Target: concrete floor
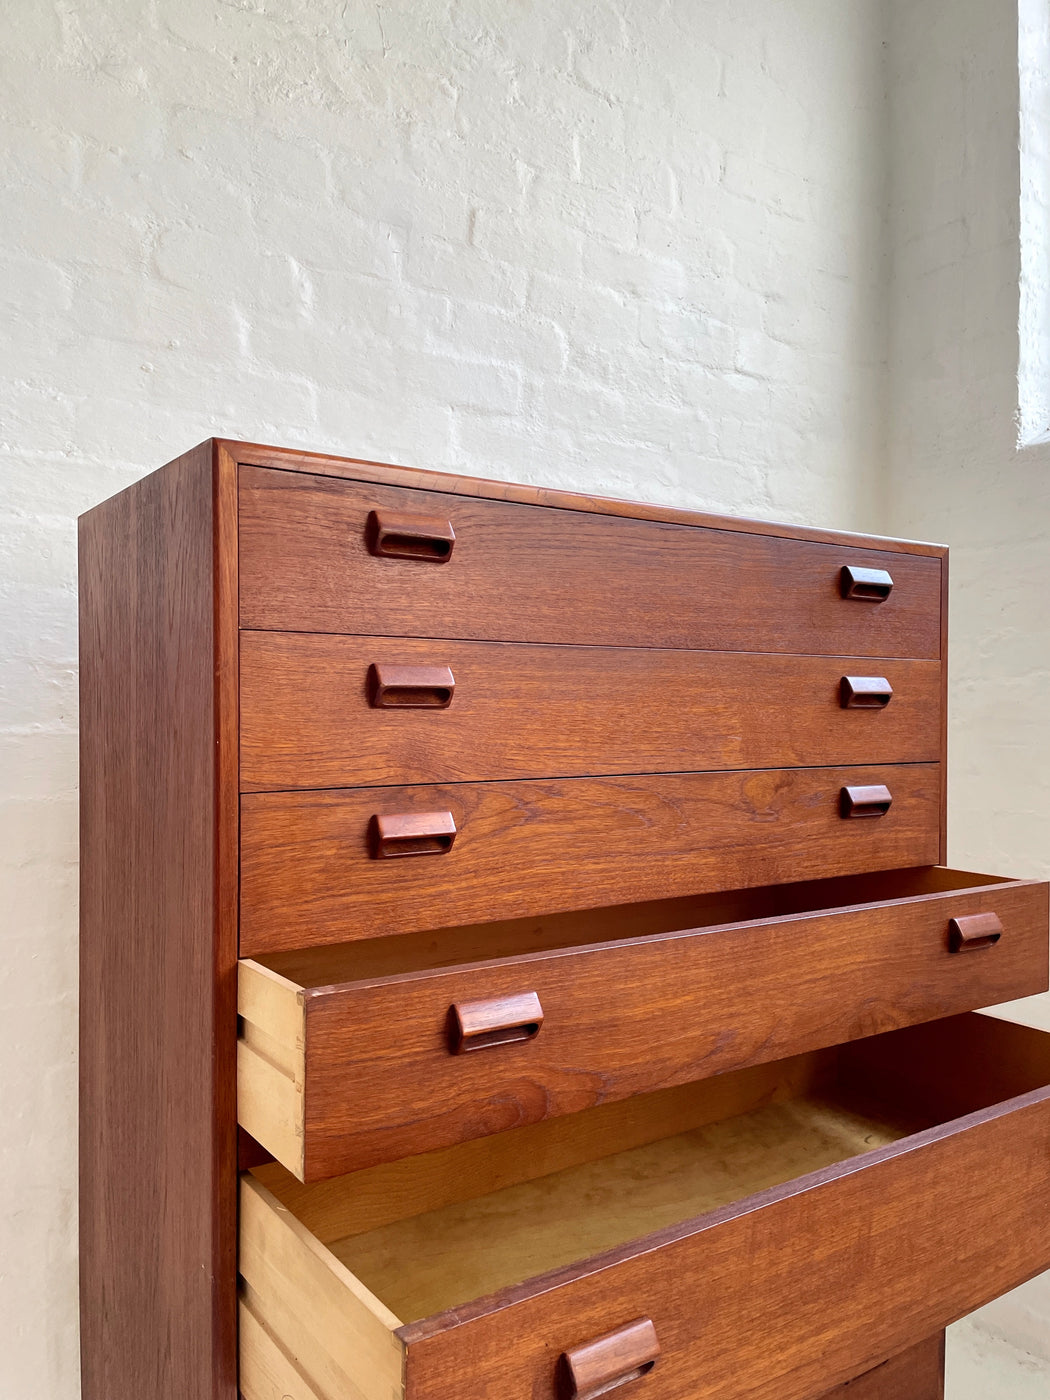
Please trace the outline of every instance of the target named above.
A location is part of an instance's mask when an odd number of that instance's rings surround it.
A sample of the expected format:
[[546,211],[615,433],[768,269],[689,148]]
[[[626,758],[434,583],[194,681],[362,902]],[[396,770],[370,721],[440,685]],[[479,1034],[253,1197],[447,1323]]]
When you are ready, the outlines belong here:
[[1015,1349],[974,1322],[966,1320],[948,1329],[945,1400],[1050,1400],[1050,1360],[1039,1359]]

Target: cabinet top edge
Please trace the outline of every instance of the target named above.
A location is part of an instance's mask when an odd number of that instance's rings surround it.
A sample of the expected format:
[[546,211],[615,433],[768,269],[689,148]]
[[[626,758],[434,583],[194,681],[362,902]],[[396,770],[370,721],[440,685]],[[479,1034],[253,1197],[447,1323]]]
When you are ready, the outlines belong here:
[[[300,449],[285,448],[235,439],[209,438],[175,460],[194,457],[218,463],[223,458],[238,465],[469,496],[497,501],[703,527],[738,532],[945,558],[949,547],[940,543],[900,539],[892,537],[678,508],[654,503],[478,477]],[[125,490],[135,490],[135,482]]]

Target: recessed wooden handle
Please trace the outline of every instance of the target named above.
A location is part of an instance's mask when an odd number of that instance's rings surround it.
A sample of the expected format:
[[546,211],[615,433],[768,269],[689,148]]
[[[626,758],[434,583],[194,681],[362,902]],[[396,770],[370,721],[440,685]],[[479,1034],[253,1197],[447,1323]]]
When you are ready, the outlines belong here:
[[889,811],[892,801],[892,796],[888,788],[882,784],[865,786],[843,787],[840,792],[840,813],[843,818],[874,818],[883,816]]
[[653,1322],[648,1318],[642,1318],[619,1329],[564,1353],[559,1358],[557,1369],[557,1388],[559,1400],[592,1400],[651,1372],[661,1354]]
[[451,523],[442,517],[374,509],[369,514],[366,527],[366,538],[368,549],[373,555],[442,563],[451,557],[455,541],[455,534]]
[[455,680],[450,668],[445,666],[395,665],[375,663],[369,667],[368,686],[371,706],[377,708],[448,708],[453,699]]
[[1003,933],[1001,921],[995,913],[990,912],[952,918],[949,923],[949,950],[954,953],[976,951],[994,946],[1000,939]]
[[534,1039],[542,1027],[543,1010],[538,996],[534,991],[500,998],[453,1004],[449,1014],[450,1048],[455,1054]]
[[840,703],[843,708],[883,708],[889,703],[893,693],[891,684],[887,679],[880,677],[853,677],[843,676],[840,683]]
[[892,576],[886,570],[843,565],[840,578],[841,593],[843,598],[872,602],[883,602],[889,595],[893,587]]
[[372,857],[377,858],[444,854],[451,850],[457,833],[455,822],[450,811],[375,815],[371,819],[369,836]]

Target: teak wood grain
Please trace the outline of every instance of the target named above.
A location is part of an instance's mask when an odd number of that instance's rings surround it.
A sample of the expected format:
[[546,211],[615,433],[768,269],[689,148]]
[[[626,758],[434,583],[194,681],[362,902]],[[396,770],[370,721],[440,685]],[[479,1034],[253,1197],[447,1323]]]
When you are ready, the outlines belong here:
[[801,539],[845,545],[855,549],[882,549],[940,558],[948,553],[944,545],[739,517],[730,517],[637,501],[443,472],[232,440],[218,440],[218,445],[241,465],[448,493],[460,496],[702,527],[791,539]]
[[1047,1073],[1047,1047],[1050,1036],[987,1012],[904,1028],[880,1045],[864,1041],[841,1047],[840,1065],[854,1092],[864,1103],[894,1103],[909,1115],[949,1114],[958,1117],[978,1112],[986,1105],[1042,1083]]
[[[87,516],[81,524],[82,666],[81,1304],[84,1399],[236,1397],[236,1060],[243,1114],[261,1131],[278,1104],[289,1156],[308,1153],[307,1114],[324,1126],[330,1170],[344,1148],[347,1084],[373,1086],[366,1151],[421,1153],[360,1172],[352,1211],[390,1219],[487,1177],[491,1189],[623,1133],[649,1142],[670,1103],[732,1104],[738,1074],[757,1105],[787,1092],[766,1056],[841,1035],[842,1051],[815,1050],[791,1065],[838,1063],[849,1091],[940,1123],[948,1106],[975,1119],[800,1180],[552,1276],[406,1327],[304,1230],[248,1205],[241,1247],[266,1296],[242,1286],[241,1388],[247,1400],[404,1397],[408,1400],[485,1400],[506,1388],[546,1400],[556,1360],[649,1314],[646,1304],[606,1315],[633,1267],[680,1311],[681,1332],[656,1315],[661,1364],[639,1384],[653,1400],[696,1400],[750,1386],[749,1400],[880,1400],[928,1400],[932,1361],[881,1360],[1039,1267],[1038,1175],[1045,1153],[1047,1054],[1030,1031],[951,1020],[874,1048],[850,1035],[1018,992],[1006,969],[1045,979],[1031,888],[984,879],[959,916],[1007,908],[1001,939],[971,923],[933,955],[921,872],[896,872],[914,905],[888,912],[880,936],[902,929],[916,944],[903,967],[847,929],[805,905],[810,878],[945,858],[947,556],[944,548],[724,517],[233,442],[209,441]],[[620,932],[653,920],[639,900],[735,902],[730,886],[794,880],[794,897],[750,926],[659,929],[643,969],[622,941],[590,931],[571,941],[598,905]],[[240,1047],[236,1017],[241,752],[245,759],[246,943],[275,950],[249,997]],[[874,820],[831,823],[835,784],[890,787],[893,809]],[[713,1326],[714,1389],[664,1390],[668,1360],[705,1358]],[[278,966],[346,963],[368,950],[355,984],[282,982]],[[785,710],[777,686],[843,662],[818,705]],[[497,1124],[494,1066],[535,1051],[537,1059],[498,1086],[521,1129],[462,1141]],[[647,995],[674,1033],[649,1045],[649,1069],[672,1087],[649,1095],[642,1062]],[[760,976],[784,1014],[774,1025],[743,1004],[743,974]],[[739,1015],[740,1034],[716,1044],[691,1011],[695,994],[709,1017]],[[452,1057],[453,1004],[491,1045]],[[455,1061],[477,1089],[435,1089],[436,1036],[444,1034],[442,1072]],[[842,598],[843,567],[886,574],[866,599]],[[710,1267],[729,1280],[728,1299],[691,1288],[686,1318],[681,1285]],[[528,1011],[527,1042],[484,1018],[498,1005]],[[844,676],[877,681],[864,710],[841,710]],[[592,1040],[597,1068],[563,1037],[566,1008]],[[889,1230],[897,1230],[905,1297],[891,1297]],[[238,625],[251,679],[241,747]],[[865,1280],[857,1311],[835,1317],[855,1271]],[[678,1083],[689,1048],[713,1080]],[[387,649],[354,680],[352,658],[370,642]],[[545,1081],[550,1061],[550,1119],[531,1121]],[[774,981],[777,958],[795,981],[796,1005]],[[599,1018],[622,1014],[626,1026],[600,1043]],[[786,1383],[777,1326],[795,1339]],[[751,1289],[734,1264],[743,1254],[759,1271]],[[374,1047],[362,1060],[346,1015]],[[302,1357],[331,1332],[335,1353]],[[696,665],[708,703],[697,725]],[[1025,1087],[1029,1103],[988,1108]],[[943,1173],[926,1148],[955,1154]],[[774,947],[773,926],[799,939]],[[946,904],[963,894],[946,873]],[[869,986],[884,969],[884,1004]]]
[[[1046,1267],[1050,1259],[1050,1226],[1041,1208],[1050,1182],[1046,1145],[1050,1124],[1050,1091],[1044,1089],[966,1120],[934,1129],[714,1213],[692,1226],[544,1279],[542,1291],[525,1285],[473,1307],[399,1330],[407,1343],[406,1371],[408,1400],[478,1400],[498,1391],[548,1397],[551,1356],[644,1307],[661,1337],[662,1361],[647,1382],[650,1400],[715,1400],[738,1391],[758,1400],[801,1400],[909,1345]],[[682,1279],[710,1281],[684,1295]]]
[[[418,636],[463,639],[929,658],[940,656],[940,558],[888,550],[867,550],[804,540],[595,514],[242,467],[240,505],[241,624],[248,629]],[[455,551],[441,561],[375,557],[368,548],[367,522],[376,509],[447,520],[455,532]],[[895,588],[884,603],[842,599],[840,569],[852,562],[889,570]]]
[[[497,962],[304,988],[251,962],[241,965],[241,1013],[250,1036],[265,1035],[268,1058],[251,1066],[261,1082],[271,1083],[273,1062],[280,1061],[299,1126],[290,1140],[284,1132],[283,1095],[271,1092],[248,1127],[289,1169],[308,1182],[653,1090],[1046,990],[1047,982],[1047,885],[1028,882],[1005,882],[952,892],[701,929],[505,958]],[[455,1055],[449,1025],[451,1007],[531,995],[541,1006],[539,1030],[467,1055]],[[949,927],[953,917],[994,911],[1003,923],[1003,939],[987,956],[961,957],[950,952]],[[896,893],[892,874],[884,877],[887,899]],[[317,977],[326,977],[325,959],[318,958]]]
[[576,1115],[553,1119],[459,1144],[453,1148],[405,1158],[307,1186],[274,1161],[258,1165],[250,1177],[272,1191],[305,1228],[325,1243],[379,1229],[403,1219],[470,1201],[512,1185],[537,1180],[622,1150],[648,1145],[670,1136],[791,1100],[833,1082],[835,1058],[818,1053],[766,1064],[629,1099],[604,1104]]
[[944,1365],[945,1339],[943,1331],[823,1395],[820,1400],[944,1400]]
[[[631,648],[575,647],[253,632],[241,636],[241,782],[248,791],[522,778],[590,774],[938,761],[940,749],[940,665],[937,661],[889,660],[880,664],[894,691],[886,709],[842,707],[842,678],[866,671],[870,657],[809,657]],[[396,708],[375,708],[374,670],[382,674],[454,676],[454,687],[421,689],[414,708],[408,692]],[[447,709],[435,702],[451,690]]]
[[466,924],[319,947],[306,947],[265,955],[265,965],[293,982],[315,987],[342,982],[367,981],[499,958],[513,958],[596,943],[634,939],[751,920],[813,914],[840,908],[1013,883],[1000,876],[955,870],[940,866],[922,866],[732,890],[526,916],[522,918]]
[[[811,1101],[819,1119],[836,1099],[859,1127],[845,1158],[648,1234],[412,1322],[386,1325],[405,1350],[404,1387],[392,1392],[409,1400],[485,1400],[497,1393],[553,1400],[559,1357],[645,1316],[653,1322],[661,1358],[644,1383],[651,1400],[708,1400],[741,1393],[758,1400],[811,1400],[855,1376],[873,1398],[892,1371],[864,1375],[1050,1263],[1050,1222],[1039,1207],[1050,1184],[1050,1036],[985,1018],[968,1016],[874,1039],[842,1053],[836,1088],[824,1077],[837,1061],[834,1050],[810,1071],[834,1100]],[[352,1384],[360,1377],[339,1322],[341,1287],[351,1317],[367,1297],[372,1316],[389,1315],[380,1237],[349,1218],[361,1209],[356,1175],[289,1192],[267,1171],[275,1197],[249,1176],[243,1185],[256,1236],[271,1235],[285,1275],[306,1255],[329,1297],[328,1318],[274,1289],[274,1272],[255,1246],[243,1264],[250,1298],[281,1344],[315,1378],[341,1354]],[[400,1236],[435,1240],[419,1262],[433,1274],[443,1257],[461,1285],[471,1277],[460,1258],[478,1247],[466,1233],[456,1250],[457,1221],[495,1222],[538,1199],[534,1190],[505,1189],[507,1182],[538,1180],[553,1165],[502,1148],[541,1129],[524,1129],[414,1163],[426,1179],[388,1216]],[[612,1159],[624,1142],[589,1130],[589,1120],[624,1108],[617,1104],[541,1130],[559,1130],[561,1157],[572,1159],[572,1136],[587,1143],[575,1181],[558,1177],[556,1222],[574,1196],[585,1217],[626,1169]],[[912,1107],[897,1103],[894,1077],[882,1081],[878,1068],[940,1044],[927,1073],[928,1102],[918,1128],[865,1130],[852,1105],[873,1090],[890,1122],[909,1123]],[[720,1166],[738,1118],[700,1134],[655,1145],[630,1161],[669,1161],[667,1151],[689,1150],[700,1174]],[[990,1054],[996,1077],[971,1089],[972,1113],[951,1118],[959,1052],[970,1045],[971,1055]],[[455,1195],[464,1174],[457,1164],[481,1154],[509,1166],[493,1172],[493,1212],[474,1188]],[[497,1271],[513,1279],[533,1226],[514,1220],[514,1243]],[[431,1188],[475,1203],[422,1219]],[[362,1258],[376,1294],[340,1260]],[[759,1119],[803,1123],[801,1106],[785,1120],[781,1110],[759,1110]],[[699,1108],[673,1091],[689,1114],[671,1132],[695,1119]],[[689,1088],[701,1096],[724,1085],[722,1077]],[[338,1400],[342,1391],[321,1386],[319,1400]],[[738,1160],[743,1180],[752,1179],[746,1156]],[[1004,1088],[1013,1096],[999,1103],[987,1096]],[[576,1217],[564,1216],[563,1229],[577,1230]],[[639,1181],[654,1202],[653,1183]]]
[[236,604],[233,465],[204,445],[80,519],[81,850],[80,1041],[80,1270],[82,1389],[85,1399],[236,1400],[236,1320]]
[[641,1378],[652,1370],[660,1356],[660,1346],[651,1319],[641,1318],[613,1332],[563,1352],[557,1362],[556,1391],[562,1400],[596,1400],[611,1389]]
[[[241,813],[241,955],[494,919],[905,866],[933,864],[939,852],[939,766],[914,764],[892,767],[799,769],[363,789],[243,795]],[[441,811],[450,812],[456,831],[454,848],[409,859],[374,860],[368,838],[374,815]],[[893,789],[893,809],[879,820],[846,821],[838,813],[843,785],[883,781]]]

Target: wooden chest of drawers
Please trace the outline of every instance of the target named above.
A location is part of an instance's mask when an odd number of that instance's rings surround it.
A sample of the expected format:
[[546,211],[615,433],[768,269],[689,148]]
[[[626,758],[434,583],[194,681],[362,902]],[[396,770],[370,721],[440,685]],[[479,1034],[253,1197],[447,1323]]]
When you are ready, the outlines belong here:
[[226,1400],[581,1400],[623,1388],[624,1400],[817,1400],[849,1382],[849,1400],[939,1397],[944,1325],[1050,1264],[1050,1038],[973,1011],[1047,988],[1047,886],[947,868],[945,860],[946,564],[944,549],[731,520],[226,442],[208,442],[89,514],[81,528],[82,803],[81,1278],[84,1400],[188,1396]]

